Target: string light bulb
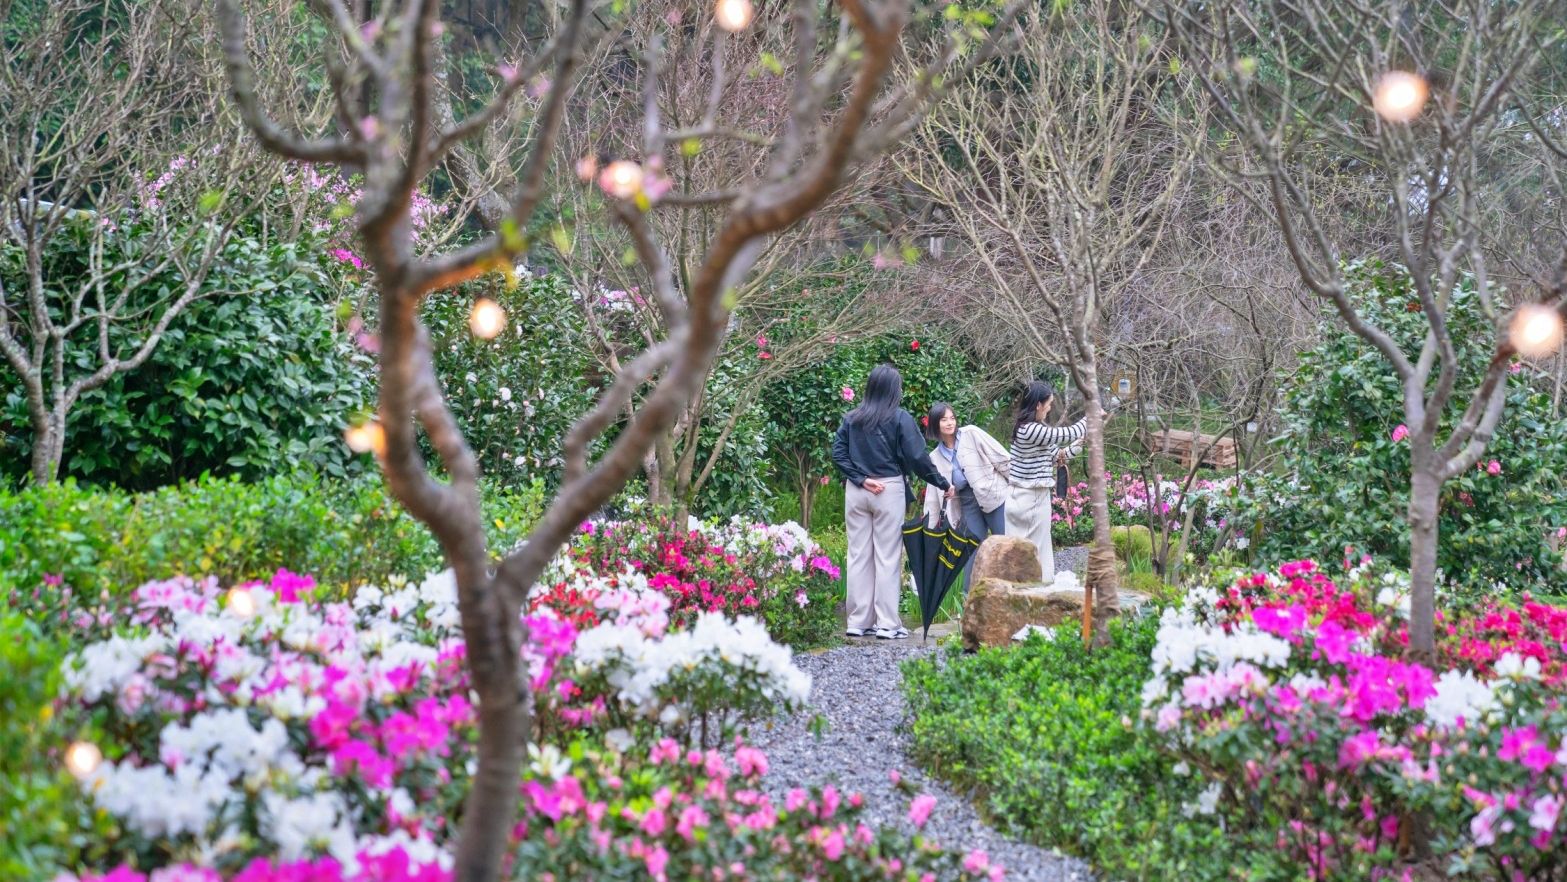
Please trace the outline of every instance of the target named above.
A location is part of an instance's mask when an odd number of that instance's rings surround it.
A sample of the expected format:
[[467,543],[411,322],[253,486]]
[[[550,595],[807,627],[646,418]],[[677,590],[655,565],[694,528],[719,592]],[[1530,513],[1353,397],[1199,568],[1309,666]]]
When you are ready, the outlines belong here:
[[85,780],[95,772],[103,760],[102,752],[96,745],[89,742],[75,741],[66,749],[64,756],[64,762],[67,769],[78,781]]
[[642,168],[638,163],[628,160],[618,160],[604,167],[599,176],[599,186],[611,196],[618,199],[631,199],[641,190],[645,174]]
[[384,429],[377,421],[371,420],[366,422],[349,426],[344,433],[345,444],[356,454],[368,452],[373,452],[379,455],[385,450],[385,436]]
[[1527,358],[1537,358],[1550,355],[1562,346],[1564,337],[1563,320],[1558,310],[1539,304],[1529,304],[1520,308],[1513,317],[1510,328],[1510,334],[1514,347]]
[[238,587],[228,590],[226,597],[226,608],[241,618],[247,618],[254,614],[256,610],[255,598],[248,589]]
[[745,29],[752,22],[754,15],[754,6],[751,0],[717,0],[715,8],[715,18],[719,26],[728,32],[738,32]]
[[1411,72],[1392,70],[1379,77],[1373,90],[1372,101],[1375,112],[1384,119],[1394,122],[1409,122],[1420,114],[1428,98],[1428,87],[1424,78]]
[[474,304],[469,317],[469,328],[475,336],[485,340],[492,340],[503,331],[507,322],[506,312],[498,303],[488,298],[479,298]]

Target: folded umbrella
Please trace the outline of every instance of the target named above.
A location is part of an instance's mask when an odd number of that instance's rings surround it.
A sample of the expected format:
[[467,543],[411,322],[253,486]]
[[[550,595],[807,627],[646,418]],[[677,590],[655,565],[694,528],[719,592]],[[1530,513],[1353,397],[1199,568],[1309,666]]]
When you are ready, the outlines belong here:
[[924,639],[928,639],[929,628],[948,591],[968,560],[978,550],[979,542],[965,532],[951,526],[943,512],[936,526],[929,526],[923,514],[905,523],[903,541],[919,598]]

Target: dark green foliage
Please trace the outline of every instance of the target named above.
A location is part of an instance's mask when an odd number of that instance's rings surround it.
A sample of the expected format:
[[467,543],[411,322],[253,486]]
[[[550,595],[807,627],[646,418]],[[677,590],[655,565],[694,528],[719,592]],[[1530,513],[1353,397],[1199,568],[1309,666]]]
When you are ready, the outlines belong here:
[[[137,370],[117,374],[102,387],[84,394],[69,416],[61,474],[93,483],[143,490],[209,473],[253,478],[304,465],[340,477],[357,471],[340,439],[347,417],[366,407],[372,396],[370,356],[356,351],[334,325],[326,275],[314,241],[264,244],[256,238],[237,236],[226,244],[203,285],[204,296],[175,320],[148,361]],[[20,379],[0,361],[0,431],[0,472],[14,481],[26,474],[32,447],[30,420]],[[156,241],[129,223],[105,239],[104,266],[130,265],[109,273],[105,283],[112,292],[126,273],[142,272],[158,255],[145,253]],[[46,277],[58,285],[78,286],[87,271],[89,240],[79,232],[55,237],[46,256]],[[85,329],[74,336],[67,352],[68,378],[89,373],[99,365],[95,333]],[[181,278],[172,268],[143,284],[132,298],[138,308],[150,308],[178,295]],[[0,256],[0,273],[6,286],[20,286],[21,256],[9,247]],[[128,333],[111,336],[123,352],[141,339]]]
[[[1244,513],[1261,527],[1260,557],[1264,563],[1311,557],[1320,560],[1340,560],[1348,546],[1398,567],[1408,567],[1409,441],[1393,441],[1394,429],[1403,422],[1401,386],[1383,356],[1335,320],[1324,324],[1321,343],[1302,357],[1298,372],[1286,383],[1281,474],[1258,479],[1245,495]],[[1510,376],[1505,415],[1478,466],[1445,484],[1441,497],[1438,565],[1449,581],[1488,591],[1498,582],[1515,589],[1561,584],[1560,556],[1549,547],[1548,536],[1567,523],[1567,423],[1553,416],[1549,396],[1537,389],[1532,368]],[[1428,328],[1406,274],[1395,267],[1366,262],[1345,270],[1363,315],[1393,335],[1413,360]],[[1453,294],[1448,319],[1459,360],[1458,394],[1442,418],[1441,439],[1458,420],[1489,359],[1494,336],[1470,277],[1464,277]],[[1494,459],[1501,473],[1493,476],[1484,469]]]
[[[561,276],[526,277],[510,289],[493,276],[463,287],[458,293],[434,296],[421,311],[435,350],[436,369],[445,388],[449,403],[486,477],[512,485],[541,477],[550,485],[558,481],[563,465],[560,457],[564,435],[577,418],[589,410],[605,378],[599,378],[586,323],[567,283]],[[488,341],[474,337],[467,325],[473,303],[481,295],[497,301],[506,311],[509,323],[499,336]]]
[[970,791],[995,823],[1027,839],[1087,858],[1108,878],[1128,880],[1221,879],[1227,874],[1224,835],[1212,821],[1182,811],[1200,789],[1193,778],[1179,775],[1134,722],[1140,714],[1140,697],[1158,624],[1152,617],[1111,625],[1111,645],[1088,652],[1074,627],[1059,628],[1051,637],[1034,636],[1017,648],[984,650],[971,656],[949,652],[905,662],[904,674],[915,758],[934,774]]

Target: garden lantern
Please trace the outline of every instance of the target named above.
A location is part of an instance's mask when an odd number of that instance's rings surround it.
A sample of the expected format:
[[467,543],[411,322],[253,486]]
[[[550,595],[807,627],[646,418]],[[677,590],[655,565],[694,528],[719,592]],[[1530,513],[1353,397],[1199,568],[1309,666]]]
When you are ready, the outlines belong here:
[[349,426],[344,433],[345,444],[355,453],[374,452],[379,454],[385,450],[385,436],[383,427],[376,421],[372,420],[364,423]]
[[226,608],[241,618],[247,618],[254,614],[256,610],[255,600],[251,593],[248,589],[236,587],[227,592],[226,599]]
[[1391,122],[1409,122],[1419,115],[1428,97],[1428,88],[1424,79],[1416,74],[1404,71],[1392,70],[1379,77],[1373,91],[1373,108],[1378,115]]
[[101,750],[94,744],[82,741],[76,741],[69,746],[64,755],[64,760],[67,770],[79,781],[87,779],[101,764],[103,757]]
[[475,336],[489,341],[499,335],[506,326],[507,318],[505,311],[499,304],[488,298],[480,298],[475,303],[469,316],[469,328]]
[[1520,308],[1515,315],[1510,326],[1510,334],[1513,344],[1520,354],[1532,358],[1544,357],[1556,351],[1563,343],[1563,321],[1558,311],[1540,304],[1529,304]]
[[718,0],[715,9],[715,18],[719,26],[728,32],[737,32],[746,28],[752,21],[754,14],[754,7],[751,0]]
[[599,177],[599,185],[611,196],[618,199],[629,199],[635,196],[642,188],[644,173],[640,165],[628,160],[618,160],[605,167]]

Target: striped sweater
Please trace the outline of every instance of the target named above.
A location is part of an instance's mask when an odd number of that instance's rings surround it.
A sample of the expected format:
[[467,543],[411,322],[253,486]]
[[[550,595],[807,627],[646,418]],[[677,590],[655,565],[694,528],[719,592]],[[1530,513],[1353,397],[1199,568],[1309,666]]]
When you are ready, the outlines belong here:
[[1055,458],[1063,447],[1067,448],[1069,456],[1076,456],[1081,450],[1081,441],[1086,432],[1086,418],[1066,427],[1050,426],[1040,423],[1026,423],[1016,431],[1012,440],[1011,455],[1010,484],[1016,487],[1034,488],[1047,486],[1055,487]]

